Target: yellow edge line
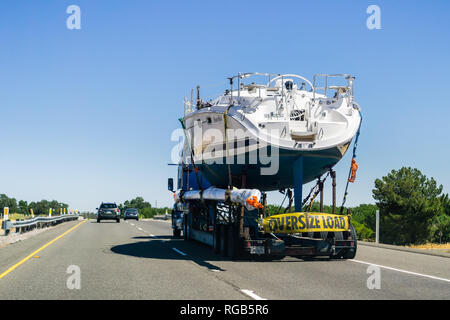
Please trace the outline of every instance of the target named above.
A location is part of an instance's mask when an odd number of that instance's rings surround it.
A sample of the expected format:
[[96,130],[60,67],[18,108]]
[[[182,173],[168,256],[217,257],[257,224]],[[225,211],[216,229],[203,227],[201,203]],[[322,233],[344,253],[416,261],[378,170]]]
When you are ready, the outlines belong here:
[[7,269],[7,270],[0,274],[0,279],[1,279],[19,266],[28,260],[36,254],[44,249],[48,246],[64,236],[79,226],[83,223],[87,221],[88,220],[84,220],[82,221],[59,236],[50,241],[38,249],[33,252],[29,255],[14,265]]

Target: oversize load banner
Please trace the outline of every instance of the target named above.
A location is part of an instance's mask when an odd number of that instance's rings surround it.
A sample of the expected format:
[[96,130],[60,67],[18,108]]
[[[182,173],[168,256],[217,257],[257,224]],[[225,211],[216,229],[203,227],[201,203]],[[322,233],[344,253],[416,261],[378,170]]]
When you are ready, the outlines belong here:
[[270,233],[291,233],[310,232],[333,231],[349,231],[349,216],[321,213],[289,213],[287,214],[274,215],[263,219],[263,227],[265,232]]

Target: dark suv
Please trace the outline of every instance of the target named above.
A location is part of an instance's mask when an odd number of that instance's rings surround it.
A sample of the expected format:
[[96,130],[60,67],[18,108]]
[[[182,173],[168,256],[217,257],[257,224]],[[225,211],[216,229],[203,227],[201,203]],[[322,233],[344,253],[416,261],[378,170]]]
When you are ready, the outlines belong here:
[[103,201],[99,208],[97,208],[98,212],[97,213],[97,220],[98,224],[101,220],[116,220],[117,223],[121,222],[120,221],[120,212],[118,206],[114,203],[103,203]]

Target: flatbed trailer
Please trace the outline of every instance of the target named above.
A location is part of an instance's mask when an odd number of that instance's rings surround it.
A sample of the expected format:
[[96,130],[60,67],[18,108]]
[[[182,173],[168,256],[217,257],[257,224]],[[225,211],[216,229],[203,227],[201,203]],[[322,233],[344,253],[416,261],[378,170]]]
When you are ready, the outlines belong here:
[[[355,256],[357,248],[357,239],[355,230],[351,224],[351,215],[336,214],[336,176],[334,171],[330,168],[330,175],[333,180],[333,214],[325,213],[301,212],[303,207],[302,198],[302,179],[298,179],[294,189],[295,208],[297,212],[280,214],[271,216],[266,212],[267,195],[258,191],[261,196],[257,201],[261,201],[260,206],[253,208],[248,206],[243,199],[239,202],[231,194],[237,190],[247,194],[248,189],[220,189],[212,187],[192,165],[179,165],[177,192],[173,187],[173,179],[169,178],[169,189],[174,193],[174,197],[177,207],[183,211],[183,219],[182,232],[185,240],[194,240],[214,248],[216,253],[235,259],[256,256],[279,258],[286,256],[309,257],[315,257],[322,256],[339,259],[351,259]],[[320,207],[323,208],[323,180],[319,180]],[[242,178],[241,188],[245,188],[245,174]],[[296,175],[302,176],[301,171]],[[290,208],[292,200],[290,197]]]
[[[349,216],[320,213],[291,213],[274,216],[263,217],[263,209],[249,211],[241,205],[207,200],[187,200],[183,226],[183,235],[185,240],[194,240],[213,247],[216,253],[235,259],[246,258],[253,256],[280,258],[285,256],[308,257],[317,257],[322,256],[339,259],[352,259],[356,253],[357,244],[356,235]],[[343,224],[338,227],[326,227],[321,223],[339,217]],[[302,220],[303,224],[286,230],[294,218],[298,221]],[[277,219],[282,222],[275,228],[271,228],[271,222]],[[314,222],[310,226],[306,226],[308,219]]]

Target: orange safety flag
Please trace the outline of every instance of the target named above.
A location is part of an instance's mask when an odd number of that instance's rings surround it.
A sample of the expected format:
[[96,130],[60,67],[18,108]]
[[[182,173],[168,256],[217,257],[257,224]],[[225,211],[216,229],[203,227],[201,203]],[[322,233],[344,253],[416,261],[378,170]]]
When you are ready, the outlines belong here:
[[263,208],[263,205],[260,203],[258,201],[256,196],[252,196],[248,198],[247,197],[246,202],[249,204],[254,207],[260,209],[258,208]]
[[351,176],[348,181],[353,183],[355,181],[356,177],[356,172],[358,169],[358,164],[357,164],[355,159],[352,159],[351,170]]

